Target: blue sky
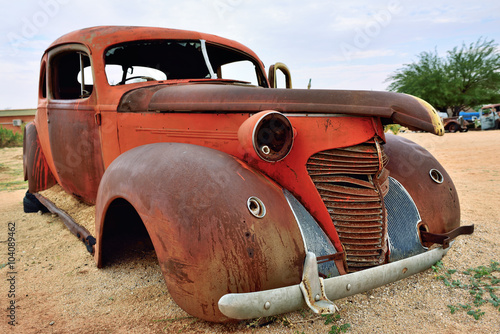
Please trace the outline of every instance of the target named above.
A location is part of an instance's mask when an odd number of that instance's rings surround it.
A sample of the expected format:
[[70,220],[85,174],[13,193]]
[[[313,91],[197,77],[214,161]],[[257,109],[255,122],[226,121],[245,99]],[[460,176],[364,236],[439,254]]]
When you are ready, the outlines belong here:
[[496,0],[432,0],[415,1],[397,0],[312,0],[308,1],[230,0],[144,0],[140,1],[124,0],[77,1],[73,0],[25,0],[4,4],[0,21],[0,109],[35,108],[40,57],[47,46],[61,35],[81,28],[100,25],[130,25],[166,27],[202,31],[239,41],[254,50],[268,66],[278,61],[286,63],[291,70],[294,88],[306,88],[310,77],[314,88],[372,90],[385,90],[388,85],[386,78],[404,64],[414,62],[420,52],[437,50],[442,55],[454,47],[472,43],[483,37],[500,42],[500,2]]

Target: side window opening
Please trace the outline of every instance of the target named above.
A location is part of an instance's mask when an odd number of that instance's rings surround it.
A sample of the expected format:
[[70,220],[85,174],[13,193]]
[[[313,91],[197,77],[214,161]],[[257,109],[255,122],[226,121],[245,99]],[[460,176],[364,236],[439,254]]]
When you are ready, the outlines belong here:
[[45,99],[47,96],[47,90],[46,85],[47,81],[46,76],[46,65],[45,61],[44,61],[41,66],[40,76],[39,89],[39,97]]
[[51,66],[52,70],[52,90],[53,98],[58,99],[81,99],[89,97],[93,90],[93,80],[90,59],[87,54],[80,52],[67,52],[56,56],[52,62]]

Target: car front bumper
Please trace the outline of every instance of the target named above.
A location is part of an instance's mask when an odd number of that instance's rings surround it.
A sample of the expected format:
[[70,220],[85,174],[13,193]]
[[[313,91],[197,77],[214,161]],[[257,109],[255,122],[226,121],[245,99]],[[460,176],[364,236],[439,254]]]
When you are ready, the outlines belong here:
[[[397,281],[430,268],[445,255],[449,248],[438,247],[423,253],[405,259],[357,272],[325,279],[320,279],[324,288],[324,294],[330,300],[337,300]],[[238,319],[250,319],[275,315],[294,311],[302,308],[309,304],[301,286],[305,281],[304,277],[302,283],[295,285],[270,290],[247,293],[232,293],[222,296],[218,303],[220,311],[229,318]],[[319,301],[320,296],[316,295],[311,299]]]

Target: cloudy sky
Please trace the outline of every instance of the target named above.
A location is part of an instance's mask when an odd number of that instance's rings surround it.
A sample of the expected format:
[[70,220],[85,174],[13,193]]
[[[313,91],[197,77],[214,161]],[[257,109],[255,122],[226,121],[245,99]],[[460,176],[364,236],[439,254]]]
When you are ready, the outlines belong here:
[[0,109],[35,108],[39,62],[44,50],[54,40],[65,33],[85,27],[101,25],[130,25],[166,27],[201,31],[236,40],[253,49],[263,60],[266,67],[277,61],[285,62],[291,70],[294,88],[306,88],[308,81],[312,78],[312,88],[375,90],[384,90],[388,87],[387,77],[404,64],[414,62],[419,52],[436,50],[443,55],[454,47],[472,43],[483,37],[500,42],[500,2],[496,0],[417,0],[320,0],[298,1],[270,0],[98,0],[23,0],[5,2],[0,17]]

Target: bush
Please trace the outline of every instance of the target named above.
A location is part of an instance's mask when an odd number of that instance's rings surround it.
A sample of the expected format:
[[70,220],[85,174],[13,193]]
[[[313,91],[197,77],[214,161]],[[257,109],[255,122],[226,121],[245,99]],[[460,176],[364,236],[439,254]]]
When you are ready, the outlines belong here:
[[384,127],[384,132],[389,132],[389,131],[396,135],[398,134],[401,128],[401,125],[397,124],[389,124]]
[[23,135],[20,133],[14,133],[12,130],[6,129],[1,126],[0,127],[0,148],[7,147],[18,147],[23,145]]

